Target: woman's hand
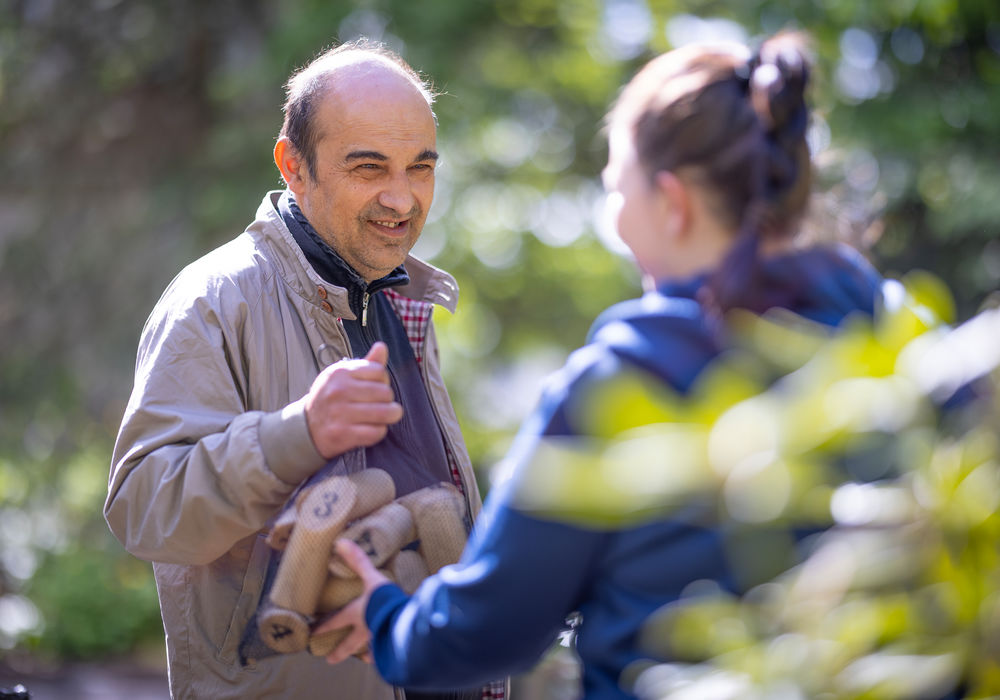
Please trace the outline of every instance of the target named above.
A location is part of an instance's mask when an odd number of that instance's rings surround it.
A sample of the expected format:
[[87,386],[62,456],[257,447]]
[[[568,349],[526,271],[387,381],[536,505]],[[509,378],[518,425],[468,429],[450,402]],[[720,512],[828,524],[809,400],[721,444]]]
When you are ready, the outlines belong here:
[[369,646],[370,634],[365,621],[365,613],[372,590],[391,581],[376,569],[367,556],[356,543],[348,539],[338,539],[335,544],[335,551],[363,582],[364,588],[361,594],[329,619],[318,625],[314,632],[319,633],[340,628],[351,627],[350,632],[326,658],[328,663],[336,664],[353,655],[357,656],[368,663],[372,662]]

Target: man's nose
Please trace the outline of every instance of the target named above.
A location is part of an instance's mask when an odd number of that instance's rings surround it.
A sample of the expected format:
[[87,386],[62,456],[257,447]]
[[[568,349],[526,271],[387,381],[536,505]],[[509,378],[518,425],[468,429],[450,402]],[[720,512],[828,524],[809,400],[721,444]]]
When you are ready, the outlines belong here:
[[385,186],[380,193],[378,199],[379,204],[402,215],[412,211],[416,202],[411,183],[407,173],[397,173],[387,181]]

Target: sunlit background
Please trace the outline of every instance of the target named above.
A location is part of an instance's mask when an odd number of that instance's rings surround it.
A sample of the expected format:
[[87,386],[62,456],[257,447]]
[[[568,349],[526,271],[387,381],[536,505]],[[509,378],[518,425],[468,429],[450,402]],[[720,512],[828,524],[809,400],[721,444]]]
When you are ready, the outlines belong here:
[[6,0],[0,6],[0,437],[0,662],[17,671],[57,668],[69,662],[161,654],[162,638],[149,565],[130,558],[110,536],[100,516],[112,443],[131,385],[136,345],[146,315],[171,277],[185,264],[244,229],[265,191],[281,186],[270,155],[281,120],[282,85],[288,74],[330,43],[363,35],[385,41],[433,80],[438,90],[440,168],[434,206],[415,252],[455,274],[462,289],[459,312],[436,314],[447,380],[485,491],[515,428],[535,401],[540,379],[585,339],[590,322],[608,304],[639,293],[637,276],[603,217],[599,173],[606,155],[601,120],[621,84],[650,56],[695,40],[751,41],[788,26],[811,32],[817,61],[809,142],[820,171],[810,236],[854,241],[891,275],[916,267],[931,270],[952,288],[960,320],[995,302],[1000,272],[1000,5],[993,0],[822,0],[723,2],[704,0],[468,0],[452,3],[388,0],[337,4],[315,0],[201,2],[197,0]]

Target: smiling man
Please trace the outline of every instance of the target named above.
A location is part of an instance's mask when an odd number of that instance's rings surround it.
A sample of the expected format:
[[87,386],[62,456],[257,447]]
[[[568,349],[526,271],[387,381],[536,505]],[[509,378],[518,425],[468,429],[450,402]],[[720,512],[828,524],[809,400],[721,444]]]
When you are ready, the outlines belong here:
[[285,124],[275,149],[275,160],[296,202],[321,239],[357,273],[370,282],[385,276],[401,264],[419,236],[433,197],[436,156],[436,127],[431,107],[432,95],[419,79],[388,59],[355,51],[325,56],[290,81]]
[[[105,514],[111,529],[132,554],[153,562],[167,642],[171,693],[174,698],[234,698],[277,697],[347,699],[404,698],[404,690],[385,685],[367,664],[353,658],[334,667],[306,653],[270,656],[247,666],[240,661],[240,638],[267,592],[265,582],[274,557],[263,536],[295,489],[312,478],[376,467],[391,473],[398,497],[439,481],[454,482],[465,495],[470,515],[481,506],[472,467],[441,377],[431,318],[434,303],[454,311],[458,289],[452,277],[409,255],[422,230],[433,196],[437,152],[432,90],[408,64],[379,44],[360,41],[332,48],[289,79],[284,122],[273,156],[288,188],[266,194],[253,223],[238,237],[185,268],[171,283],[149,317],[140,342],[134,386],[115,447]],[[452,698],[503,697],[503,683],[491,687],[435,696]]]

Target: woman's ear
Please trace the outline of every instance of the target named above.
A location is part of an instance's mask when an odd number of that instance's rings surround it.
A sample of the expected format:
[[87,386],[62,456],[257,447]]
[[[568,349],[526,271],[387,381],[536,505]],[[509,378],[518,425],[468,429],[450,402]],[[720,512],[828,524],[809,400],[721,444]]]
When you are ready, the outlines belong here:
[[655,176],[655,184],[663,209],[663,221],[667,233],[673,237],[684,236],[690,228],[691,218],[691,204],[690,197],[687,187],[683,181],[673,173],[668,171],[658,171]]

